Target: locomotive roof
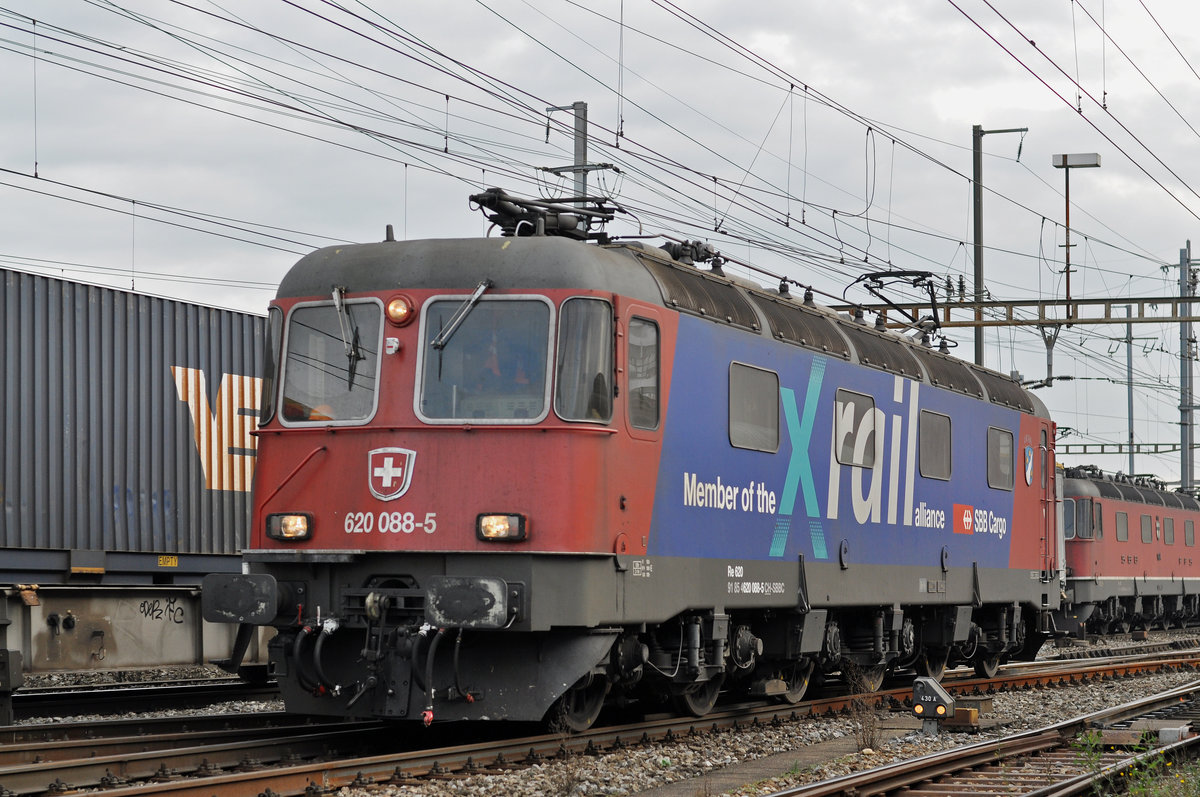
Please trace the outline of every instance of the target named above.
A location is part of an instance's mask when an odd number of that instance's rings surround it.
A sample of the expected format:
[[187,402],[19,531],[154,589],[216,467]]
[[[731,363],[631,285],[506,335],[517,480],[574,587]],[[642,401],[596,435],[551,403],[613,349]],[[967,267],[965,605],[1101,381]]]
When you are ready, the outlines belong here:
[[659,304],[663,301],[653,279],[641,268],[636,267],[624,248],[602,248],[555,236],[454,239],[430,239],[325,247],[303,257],[281,281],[278,297],[327,296],[334,280],[350,293],[420,288],[455,290],[473,290],[483,277],[492,280],[494,290],[550,290],[557,289],[604,290]]
[[605,291],[657,304],[844,360],[854,362],[1043,417],[1050,417],[1043,403],[1012,378],[921,346],[895,333],[874,329],[811,303],[722,273],[719,268],[704,270],[675,260],[661,249],[638,242],[594,245],[558,235],[394,241],[320,248],[301,259],[280,282],[278,298],[328,296],[334,283],[353,293],[422,288],[450,291],[472,291],[482,279],[490,279],[494,291],[555,290]]
[[1200,510],[1200,501],[1187,493],[1166,490],[1146,479],[1133,479],[1123,474],[1111,475],[1091,466],[1082,468],[1070,468],[1066,470],[1066,480],[1064,484],[1064,496],[1075,497],[1106,498],[1177,509]]

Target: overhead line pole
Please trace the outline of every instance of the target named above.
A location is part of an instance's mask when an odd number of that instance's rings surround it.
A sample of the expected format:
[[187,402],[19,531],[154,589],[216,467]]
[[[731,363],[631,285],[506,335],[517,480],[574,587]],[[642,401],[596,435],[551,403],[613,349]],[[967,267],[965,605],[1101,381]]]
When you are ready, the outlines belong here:
[[[1132,321],[1126,323],[1126,369],[1127,391],[1128,439],[1129,450],[1128,455],[1128,472],[1131,476],[1136,473],[1135,465],[1134,414],[1133,383],[1133,359],[1132,355],[1133,333]],[[1127,317],[1133,319],[1133,306],[1130,304],[1125,305]]]
[[1028,128],[984,130],[981,125],[974,125],[972,129],[973,151],[973,231],[974,273],[974,298],[976,303],[975,318],[977,325],[974,333],[975,363],[980,366],[984,365],[984,346],[982,318],[982,303],[984,299],[983,255],[983,200],[982,177],[982,137],[987,134],[1027,132]]
[[1069,187],[1069,180],[1070,170],[1074,168],[1098,168],[1101,164],[1101,159],[1099,153],[1052,154],[1052,166],[1064,170],[1065,198],[1065,223],[1064,254],[1065,266],[1064,270],[1068,320],[1072,314],[1071,304],[1070,277],[1072,272],[1070,260],[1070,223],[1069,212],[1070,208]]
[[[566,171],[574,171],[574,191],[580,207],[585,206],[583,200],[587,194],[587,173],[590,169],[587,163],[588,151],[587,145],[588,133],[587,102],[576,101],[570,106],[552,106],[546,108],[547,113],[559,111],[569,111],[573,113],[574,119],[574,162],[572,166],[549,170],[558,173]],[[549,121],[547,121],[547,142],[549,139]]]
[[[1192,387],[1192,364],[1195,347],[1190,320],[1180,320],[1180,404],[1181,490],[1190,491],[1195,487],[1194,480],[1192,448],[1194,443],[1194,401]],[[1191,259],[1189,239],[1186,248],[1180,249],[1179,276],[1180,300],[1186,299],[1192,295]],[[1185,319],[1190,310],[1190,304],[1181,301],[1181,314]]]

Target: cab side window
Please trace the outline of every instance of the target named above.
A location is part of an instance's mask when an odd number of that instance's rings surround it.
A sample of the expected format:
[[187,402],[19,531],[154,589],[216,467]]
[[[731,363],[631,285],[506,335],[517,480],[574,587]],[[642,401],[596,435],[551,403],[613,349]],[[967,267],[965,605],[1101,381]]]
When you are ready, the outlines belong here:
[[658,427],[660,417],[659,402],[659,329],[654,322],[637,317],[630,319],[628,330],[628,402],[630,422],[634,428],[653,430]]
[[554,407],[557,414],[565,420],[608,422],[612,416],[613,332],[612,309],[608,302],[587,298],[572,298],[563,303],[560,317],[555,382]]
[[284,318],[282,310],[278,307],[271,307],[268,312],[267,325],[267,333],[264,339],[264,363],[259,410],[259,426],[265,425],[274,416],[278,373],[281,357]]
[[1063,500],[1063,539],[1068,540],[1075,539],[1077,535],[1075,524],[1076,520],[1076,500],[1068,498]]
[[1012,490],[1014,486],[1014,454],[1013,435],[1011,431],[989,426],[987,436],[987,473],[988,485],[993,488],[1005,490]]
[[[1094,538],[1093,519],[1094,514],[1091,499],[1080,498],[1072,501],[1075,533],[1080,539],[1090,539]],[[1065,505],[1064,510],[1064,517],[1068,509]]]

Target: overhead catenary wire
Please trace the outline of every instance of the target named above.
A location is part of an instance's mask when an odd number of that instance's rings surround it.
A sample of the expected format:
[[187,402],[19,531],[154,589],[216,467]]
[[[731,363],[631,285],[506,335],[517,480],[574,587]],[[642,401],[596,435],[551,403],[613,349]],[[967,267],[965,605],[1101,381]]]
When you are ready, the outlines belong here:
[[[842,241],[840,245],[839,243],[840,248],[845,246],[845,241]],[[413,142],[408,142],[409,144]],[[869,219],[868,222],[870,221]]]
[[[755,179],[753,183],[700,170],[683,170],[678,158],[663,157],[644,144],[629,144],[632,153],[622,158],[622,177],[629,187],[647,191],[646,199],[636,204],[661,229],[679,225],[703,230],[709,224],[698,211],[699,203],[680,202],[681,190],[703,183],[707,192],[715,189],[722,198],[740,196],[739,204],[730,207],[744,218],[729,221],[720,237],[730,241],[751,242],[826,271],[833,276],[853,276],[862,270],[839,264],[837,254],[840,249],[861,258],[873,268],[891,261],[892,255],[944,268],[946,258],[931,258],[929,252],[898,244],[893,254],[883,258],[873,257],[857,236],[871,237],[869,225],[884,224],[889,233],[902,231],[947,244],[952,252],[962,243],[961,236],[932,233],[891,214],[891,202],[885,212],[863,214],[862,224],[855,223],[843,202],[809,204],[804,187],[800,187],[802,219],[810,207],[817,211],[800,237],[796,226],[773,229],[772,218],[788,218],[787,203],[793,199],[791,187],[784,181],[775,186]],[[518,151],[513,143],[506,142],[486,155],[455,154],[455,159],[432,158],[436,153],[422,155],[431,174],[439,173],[474,185],[480,184],[482,172],[532,185],[525,171],[537,164],[533,148],[527,146],[525,157],[510,157]],[[396,136],[384,146],[412,147],[402,157],[391,157],[394,163],[418,166],[419,160],[408,153],[425,153],[428,143],[418,138],[440,128],[453,127],[456,140],[471,148],[483,143],[482,137],[473,141],[469,128],[454,121],[449,125],[412,125],[413,135],[409,140]],[[502,91],[488,97],[504,96],[504,100],[494,99],[476,106],[481,113],[496,114],[516,125],[525,113],[510,103],[515,94]],[[368,136],[380,131],[356,119],[333,122],[328,129],[340,127]],[[497,87],[491,80],[469,70],[456,72],[472,76],[463,85]],[[809,100],[821,103],[806,87],[804,107],[807,111]],[[290,115],[279,129],[297,128]],[[277,112],[292,113],[287,103],[281,103]],[[352,103],[344,103],[338,107],[348,114]],[[1000,247],[988,251],[1014,251],[1013,247]],[[376,157],[376,152],[359,146],[362,152]],[[730,158],[730,168],[736,168],[746,169]],[[458,108],[459,97],[456,93],[452,107]],[[875,131],[885,130],[883,125],[873,124]],[[808,178],[806,162],[803,169],[806,186]],[[366,113],[361,104],[353,113]],[[323,114],[319,112],[310,115],[313,121]],[[893,148],[906,146],[893,140]],[[335,145],[345,147],[346,141],[337,141]],[[1026,258],[1034,257],[1028,253],[1016,253]],[[862,195],[846,191],[844,196]],[[1003,288],[1003,280],[994,283]],[[473,80],[487,81],[476,85]]]
[[[1200,213],[1190,207],[1147,169],[1144,165],[1097,125],[1085,114],[1080,113],[1080,117],[1140,171],[1190,215],[1200,222]],[[1041,83],[1053,94],[1069,106],[1071,102],[1055,89],[1041,76],[976,20],[968,14],[953,0],[946,0],[957,10]],[[1044,58],[1097,106],[1101,106],[1089,92],[1073,79],[1051,58],[1036,46],[1036,42],[1004,15],[988,0],[982,0],[1002,21]],[[1200,199],[1200,195],[1147,145],[1139,138],[1107,108],[1101,109],[1148,154],[1185,188],[1190,193]]]

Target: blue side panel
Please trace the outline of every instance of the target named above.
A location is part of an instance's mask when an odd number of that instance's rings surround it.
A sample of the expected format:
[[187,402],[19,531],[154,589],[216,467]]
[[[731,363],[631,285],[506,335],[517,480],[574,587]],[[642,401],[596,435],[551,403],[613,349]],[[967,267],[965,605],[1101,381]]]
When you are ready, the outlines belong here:
[[[975,561],[983,567],[1008,567],[1014,500],[1014,491],[988,488],[986,461],[988,427],[1018,431],[1019,412],[684,315],[680,322],[649,550],[654,555],[746,560],[836,560],[843,546],[857,563],[928,565],[939,560],[944,546],[957,566]],[[774,453],[733,447],[729,438],[729,368],[732,361],[769,370],[779,374],[780,447]],[[952,478],[945,480],[921,477],[917,447],[920,409],[950,416],[952,432]],[[842,450],[873,451],[876,464],[870,468],[839,464],[833,455],[836,434]],[[875,412],[855,417],[838,389],[873,398]]]

